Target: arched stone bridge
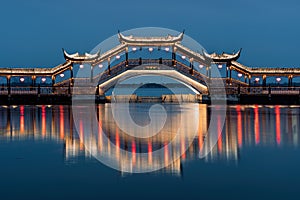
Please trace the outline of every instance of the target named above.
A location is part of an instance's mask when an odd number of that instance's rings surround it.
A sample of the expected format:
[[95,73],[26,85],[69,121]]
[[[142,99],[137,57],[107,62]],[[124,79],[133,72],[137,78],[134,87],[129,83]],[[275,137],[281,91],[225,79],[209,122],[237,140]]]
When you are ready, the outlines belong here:
[[[100,53],[100,51],[91,54],[87,53],[83,54],[76,53],[70,54],[63,50],[65,62],[52,68],[0,68],[0,80],[2,84],[0,95],[36,94],[41,95],[54,95],[58,94],[63,95],[72,93],[72,87],[81,87],[84,89],[78,91],[101,95],[116,83],[119,77],[126,75],[131,76],[143,74],[162,74],[183,82],[203,94],[207,94],[209,89],[214,89],[208,87],[212,79],[221,79],[225,85],[227,94],[242,94],[246,95],[259,94],[299,94],[300,78],[300,68],[254,68],[245,66],[237,61],[241,54],[241,50],[235,53],[231,54],[224,53],[220,54],[214,53],[210,54],[200,50],[196,52],[185,46],[181,43],[184,37],[184,33],[174,36],[168,35],[164,37],[144,37],[126,36],[121,33],[118,33],[119,44],[106,52]],[[215,75],[214,70],[219,72],[220,77]],[[143,65],[138,71],[135,67]],[[83,76],[73,76],[75,74],[83,74]],[[162,66],[168,67],[168,69],[162,68]]]

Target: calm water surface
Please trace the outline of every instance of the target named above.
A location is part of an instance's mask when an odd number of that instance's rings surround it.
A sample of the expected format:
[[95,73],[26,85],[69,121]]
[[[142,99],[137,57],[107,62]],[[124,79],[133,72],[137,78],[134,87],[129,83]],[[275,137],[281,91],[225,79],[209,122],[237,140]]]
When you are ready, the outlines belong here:
[[[167,109],[168,118],[162,131],[157,135],[148,139],[136,139],[123,132],[116,124],[110,110],[111,104],[95,106],[98,125],[104,131],[95,133],[95,138],[88,133],[95,131],[83,123],[79,123],[79,127],[75,128],[71,106],[0,106],[0,199],[7,199],[167,199],[276,199],[291,199],[297,197],[300,185],[300,150],[299,145],[300,107],[282,106],[228,106],[224,108],[210,107],[206,105],[192,104],[184,105],[185,112],[181,110],[175,105],[164,105]],[[125,173],[112,169],[101,163],[85,148],[85,144],[90,144],[89,148],[110,159],[121,166],[131,163],[133,169],[151,168],[158,164],[167,163],[173,156],[178,154],[182,156],[163,169],[151,173],[141,174]],[[160,148],[170,141],[181,123],[181,115],[192,121],[198,120],[196,134],[193,133],[188,125],[180,129],[184,134],[178,143],[179,148],[167,149],[160,158],[153,158],[149,155],[146,160],[141,160],[137,155],[142,152],[148,153]],[[226,109],[226,118],[224,126],[219,122],[216,128],[220,135],[214,147],[205,158],[200,158],[199,153],[204,147],[204,143],[210,141],[210,136],[206,131],[209,127],[210,120],[220,120],[210,118],[211,109],[221,110]],[[151,104],[131,104],[130,109],[131,115],[136,124],[147,125],[150,120],[147,112]],[[118,149],[113,150],[110,145],[103,143],[101,139],[101,134],[105,134]],[[85,108],[81,106],[83,121],[93,117]],[[190,110],[199,110],[199,116],[195,118]],[[120,154],[120,149],[130,152],[131,154]],[[187,151],[183,149],[192,142]],[[196,126],[191,121],[190,126]]]

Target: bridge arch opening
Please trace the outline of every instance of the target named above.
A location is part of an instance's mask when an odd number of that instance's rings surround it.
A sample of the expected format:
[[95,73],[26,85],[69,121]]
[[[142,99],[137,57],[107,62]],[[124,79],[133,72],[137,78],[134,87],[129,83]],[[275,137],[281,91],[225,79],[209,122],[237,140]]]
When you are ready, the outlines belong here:
[[[130,95],[130,88],[135,88],[134,94],[138,96],[149,96],[156,97],[164,95],[185,95],[189,94],[194,95],[203,93],[197,89],[181,80],[175,78],[170,76],[160,75],[148,74],[143,75],[130,76],[125,79],[121,81],[121,83],[117,83],[108,88],[104,92],[105,96],[118,95]],[[116,91],[115,88],[116,84],[118,84]]]

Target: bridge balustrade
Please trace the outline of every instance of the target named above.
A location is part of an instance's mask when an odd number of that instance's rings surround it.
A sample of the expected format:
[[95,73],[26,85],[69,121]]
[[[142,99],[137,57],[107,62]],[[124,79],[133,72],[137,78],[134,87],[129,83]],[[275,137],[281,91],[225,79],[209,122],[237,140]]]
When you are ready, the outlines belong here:
[[29,94],[27,95],[32,94],[37,94],[38,92],[37,88],[35,87],[11,87],[10,94]]

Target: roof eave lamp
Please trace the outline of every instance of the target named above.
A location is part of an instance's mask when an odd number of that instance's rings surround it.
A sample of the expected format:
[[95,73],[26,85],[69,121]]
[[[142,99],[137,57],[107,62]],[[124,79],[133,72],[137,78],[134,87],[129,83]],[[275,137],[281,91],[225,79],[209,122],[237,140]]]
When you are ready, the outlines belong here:
[[238,73],[238,77],[240,78],[244,75],[242,73]]
[[103,64],[99,64],[99,68],[102,68],[103,66]]
[[221,69],[222,69],[223,66],[222,65],[218,65],[218,68]]
[[185,57],[187,56],[183,55],[180,57],[184,60],[187,58]]
[[116,58],[117,60],[120,59],[120,55],[116,55]]
[[44,77],[40,79],[42,80],[41,81],[44,83],[46,82],[46,78]]
[[261,78],[256,77],[258,78],[255,78],[255,82],[258,83],[260,79]]
[[62,74],[61,72],[60,77],[63,78],[64,76],[63,72]]
[[20,82],[24,82],[25,80],[24,76],[23,78],[22,76],[20,79]]
[[201,69],[205,66],[201,64],[199,66],[200,70]]
[[153,48],[151,46],[149,49],[149,52],[152,52],[153,50]]
[[171,49],[168,47],[166,47],[165,50],[167,52]]
[[132,50],[133,51],[135,52],[137,49],[136,47],[133,47]]
[[79,69],[81,69],[85,68],[84,67],[83,63],[82,65],[81,63],[79,67],[81,68]]

